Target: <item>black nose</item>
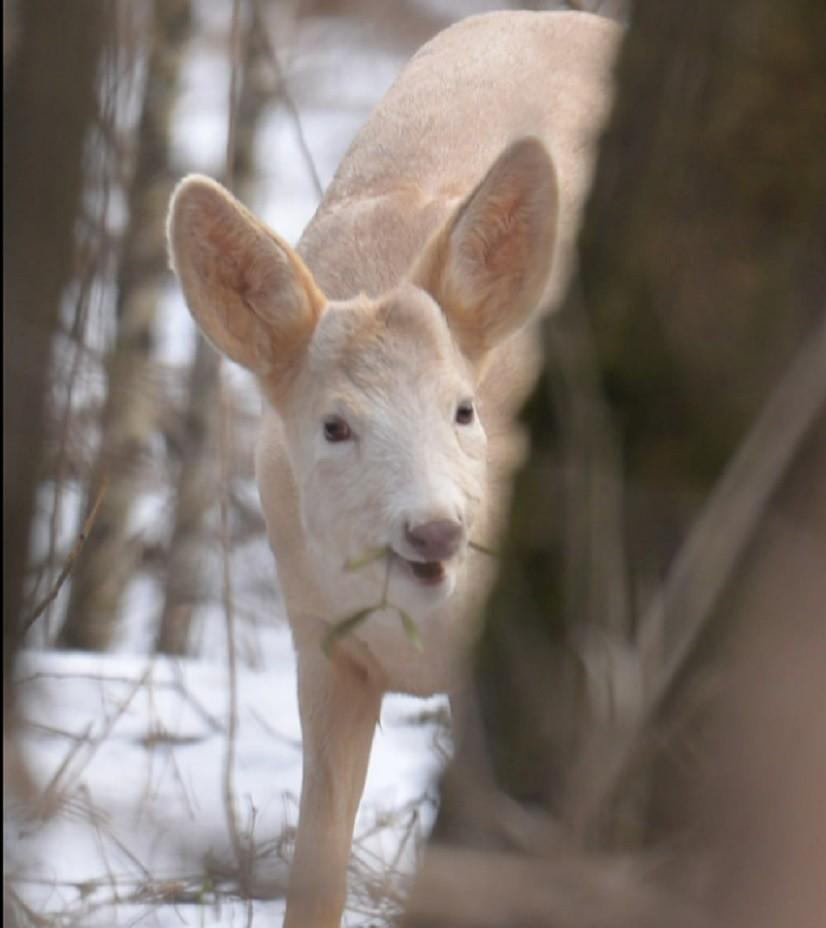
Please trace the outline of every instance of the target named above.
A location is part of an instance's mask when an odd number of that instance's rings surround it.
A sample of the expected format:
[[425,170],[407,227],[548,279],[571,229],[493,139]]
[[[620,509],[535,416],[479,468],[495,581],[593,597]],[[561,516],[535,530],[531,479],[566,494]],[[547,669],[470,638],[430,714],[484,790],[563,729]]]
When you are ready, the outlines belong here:
[[428,561],[440,561],[448,559],[458,552],[463,536],[463,528],[460,523],[448,520],[437,520],[414,526],[407,526],[405,532],[407,541],[420,557]]

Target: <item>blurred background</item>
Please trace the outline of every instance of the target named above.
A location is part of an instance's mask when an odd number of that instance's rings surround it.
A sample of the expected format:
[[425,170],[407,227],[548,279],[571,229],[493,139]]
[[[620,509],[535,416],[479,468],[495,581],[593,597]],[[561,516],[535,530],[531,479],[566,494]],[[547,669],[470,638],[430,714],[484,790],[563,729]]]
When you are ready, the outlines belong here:
[[[820,710],[826,697],[824,306],[826,99],[824,13],[798,0],[779,14],[768,0],[693,4],[638,0],[619,73],[621,88],[586,222],[581,285],[545,338],[551,371],[526,411],[537,454],[517,486],[513,536],[480,648],[478,687],[488,758],[459,758],[459,768],[491,769],[496,788],[448,775],[437,830],[460,847],[485,847],[559,865],[528,882],[557,888],[562,908],[525,894],[506,857],[472,868],[470,857],[426,858],[419,910],[443,924],[487,924],[481,903],[469,914],[451,910],[440,874],[484,900],[484,887],[533,900],[502,924],[600,925],[701,923],[808,926],[825,919],[826,741]],[[241,925],[279,923],[300,771],[293,659],[251,469],[259,400],[250,379],[198,338],[165,257],[164,224],[170,193],[193,170],[218,178],[292,244],[297,241],[354,134],[412,51],[453,20],[507,4],[466,0],[81,0],[4,0],[4,911],[17,925]],[[451,755],[445,702],[388,701],[358,829],[347,925],[391,924],[400,917],[406,884],[437,814],[435,781]],[[626,22],[631,10],[620,0],[514,4],[514,8],[587,10]],[[540,816],[530,825],[499,799],[504,794]]]

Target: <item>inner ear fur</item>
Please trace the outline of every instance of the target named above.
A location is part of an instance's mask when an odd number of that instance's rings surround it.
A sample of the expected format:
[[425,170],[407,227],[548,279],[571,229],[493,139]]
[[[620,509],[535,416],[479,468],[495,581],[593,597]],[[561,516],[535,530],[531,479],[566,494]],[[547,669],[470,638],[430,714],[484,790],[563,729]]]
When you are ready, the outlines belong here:
[[440,304],[462,352],[474,362],[479,362],[490,349],[521,327],[540,303],[549,277],[556,235],[559,200],[556,174],[551,157],[542,142],[534,137],[524,137],[504,150],[477,186],[431,240],[411,272],[411,281],[429,293]]
[[179,277],[189,310],[205,335],[220,352],[262,377],[277,375],[290,366],[309,340],[326,301],[300,257],[291,247],[261,222],[219,184],[206,177],[195,175],[185,178],[176,189],[171,200],[168,223],[168,237],[171,265]]

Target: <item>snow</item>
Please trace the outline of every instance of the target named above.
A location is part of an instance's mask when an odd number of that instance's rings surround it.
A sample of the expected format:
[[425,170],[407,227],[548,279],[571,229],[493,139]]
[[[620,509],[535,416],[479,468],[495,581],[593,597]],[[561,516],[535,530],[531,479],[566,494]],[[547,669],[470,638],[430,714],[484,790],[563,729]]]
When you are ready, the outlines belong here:
[[[247,903],[233,897],[234,883],[215,875],[233,870],[224,789],[230,690],[227,665],[209,661],[32,651],[22,657],[16,672],[25,710],[23,749],[43,795],[35,807],[7,803],[5,824],[6,874],[15,876],[28,904],[37,912],[62,919],[57,923],[105,926],[140,924],[158,926],[247,924]],[[251,833],[257,859],[253,884],[264,897],[284,886],[300,787],[301,757],[293,651],[287,626],[281,622],[259,635],[264,649],[262,670],[239,667],[232,787],[241,832]],[[436,807],[435,781],[444,756],[446,699],[417,700],[391,695],[385,701],[356,828],[355,856],[369,873],[354,873],[351,881],[396,879],[412,871],[417,841],[404,840],[413,821],[418,839],[431,827]],[[163,902],[148,892],[162,884],[211,899],[210,885],[222,885],[220,906]],[[283,914],[283,898],[252,902],[253,916],[279,921]],[[358,915],[352,913],[344,924],[359,925]]]

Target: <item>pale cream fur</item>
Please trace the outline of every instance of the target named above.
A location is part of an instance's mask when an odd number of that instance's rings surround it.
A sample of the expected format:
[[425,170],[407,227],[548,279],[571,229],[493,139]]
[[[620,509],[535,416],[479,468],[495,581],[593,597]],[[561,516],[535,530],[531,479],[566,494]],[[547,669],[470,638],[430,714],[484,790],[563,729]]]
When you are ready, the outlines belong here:
[[[346,862],[383,692],[395,690],[418,694],[455,690],[459,660],[473,633],[473,621],[492,579],[493,561],[469,543],[492,546],[506,509],[508,479],[523,447],[512,418],[536,374],[538,354],[532,316],[556,303],[570,273],[573,238],[592,166],[593,143],[610,98],[610,68],[620,31],[613,23],[584,14],[508,12],[471,18],[439,34],[412,59],[352,145],[297,249],[293,250],[211,180],[192,176],[181,183],[170,206],[170,252],[192,313],[217,348],[258,375],[265,401],[256,468],[265,517],[297,651],[304,762],[300,815],[286,921],[288,928],[330,928],[339,924],[346,893]],[[388,605],[373,612],[325,653],[322,645],[333,624],[381,601],[386,587]],[[413,544],[418,530],[436,536],[447,525],[459,540],[442,558],[439,538],[423,554]],[[351,436],[329,441],[331,416],[347,423]],[[383,547],[393,552],[351,570],[345,564]],[[428,561],[439,576],[424,583],[410,561]],[[397,606],[414,621],[422,649],[405,630]],[[473,399],[475,416],[462,415]]]

